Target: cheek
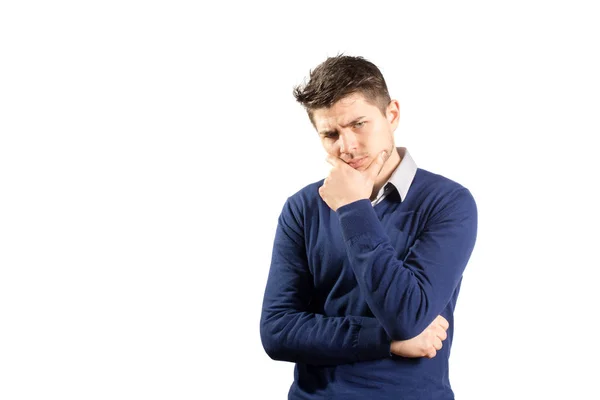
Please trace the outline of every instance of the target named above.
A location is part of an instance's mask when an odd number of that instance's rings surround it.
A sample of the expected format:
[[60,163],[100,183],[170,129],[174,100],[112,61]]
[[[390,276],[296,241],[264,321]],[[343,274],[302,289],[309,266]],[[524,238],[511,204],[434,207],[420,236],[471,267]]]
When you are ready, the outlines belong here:
[[337,149],[336,142],[332,141],[323,141],[322,144],[325,151],[329,154],[334,155],[337,153]]
[[393,142],[393,137],[390,133],[390,132],[385,129],[387,128],[382,126],[379,131],[375,134],[372,136],[377,139],[373,140],[373,142],[377,144],[378,147],[382,147],[380,146],[386,147],[391,143]]

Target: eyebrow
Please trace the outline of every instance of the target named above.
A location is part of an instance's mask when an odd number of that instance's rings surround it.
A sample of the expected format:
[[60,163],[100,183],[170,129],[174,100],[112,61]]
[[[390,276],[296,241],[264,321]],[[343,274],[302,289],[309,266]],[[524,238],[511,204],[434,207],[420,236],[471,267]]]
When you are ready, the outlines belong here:
[[[362,119],[367,117],[365,116],[361,116],[359,117],[358,117],[346,124],[341,125],[343,129],[344,128],[353,125],[359,122]],[[337,131],[335,130],[323,130],[325,131],[320,131],[319,134],[324,136],[325,135],[332,133],[337,133]]]

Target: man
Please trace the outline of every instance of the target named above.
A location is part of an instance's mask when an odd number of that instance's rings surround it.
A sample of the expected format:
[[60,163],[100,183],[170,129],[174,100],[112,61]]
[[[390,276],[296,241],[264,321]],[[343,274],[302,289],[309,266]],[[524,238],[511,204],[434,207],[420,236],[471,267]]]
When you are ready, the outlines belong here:
[[308,82],[295,88],[295,97],[304,107],[322,142],[332,168],[328,178],[309,185],[287,199],[279,218],[265,293],[260,326],[263,347],[271,358],[296,363],[293,383],[289,392],[289,399],[454,399],[449,380],[448,362],[453,334],[453,314],[464,270],[475,244],[477,225],[476,205],[470,192],[460,184],[417,167],[407,150],[395,147],[394,133],[399,121],[399,102],[390,98],[384,78],[376,66],[363,58],[342,55],[329,58],[312,71]]

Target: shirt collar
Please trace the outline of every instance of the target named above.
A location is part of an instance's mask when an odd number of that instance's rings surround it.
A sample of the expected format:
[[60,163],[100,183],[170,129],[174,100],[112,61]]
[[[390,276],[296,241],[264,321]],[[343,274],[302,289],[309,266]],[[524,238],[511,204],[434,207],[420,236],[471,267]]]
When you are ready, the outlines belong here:
[[417,171],[417,166],[415,162],[408,151],[406,147],[397,147],[396,149],[401,159],[400,163],[394,171],[387,182],[382,187],[377,195],[377,199],[373,202],[378,202],[377,200],[386,193],[385,188],[391,185],[398,191],[402,202],[405,200],[413,180]]

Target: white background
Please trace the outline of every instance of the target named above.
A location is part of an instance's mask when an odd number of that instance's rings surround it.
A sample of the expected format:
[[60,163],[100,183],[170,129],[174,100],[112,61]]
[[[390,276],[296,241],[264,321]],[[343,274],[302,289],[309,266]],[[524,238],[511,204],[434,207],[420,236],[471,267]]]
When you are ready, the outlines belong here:
[[284,399],[292,379],[293,364],[270,360],[260,344],[259,319],[277,217],[287,197],[327,173],[323,150],[292,90],[321,61],[340,52],[364,56],[381,67],[392,95],[401,103],[401,122],[396,134],[397,145],[408,147],[419,166],[460,182],[473,192],[479,207],[479,235],[458,302],[450,376],[457,399],[600,398],[598,386],[598,226],[597,196],[600,167],[594,145],[600,132],[599,16],[591,1],[320,2],[227,2],[201,6],[200,2],[160,1],[49,2],[7,1],[0,4],[0,399]]

